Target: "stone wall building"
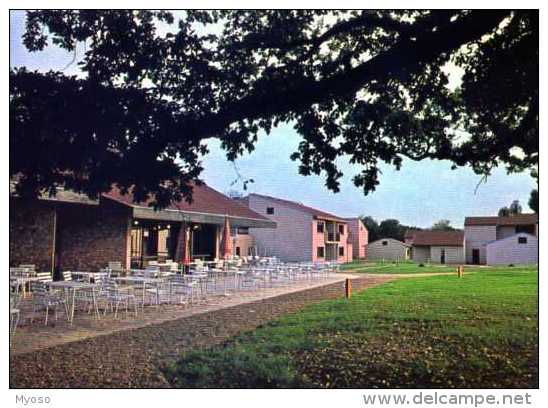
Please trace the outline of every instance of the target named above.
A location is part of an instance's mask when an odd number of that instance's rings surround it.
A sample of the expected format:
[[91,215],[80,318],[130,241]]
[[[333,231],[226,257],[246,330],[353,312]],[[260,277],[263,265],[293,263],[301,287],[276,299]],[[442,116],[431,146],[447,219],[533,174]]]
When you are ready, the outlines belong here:
[[232,228],[275,228],[275,223],[205,185],[194,186],[193,203],[182,202],[173,203],[163,210],[154,210],[148,202],[134,203],[131,193],[123,196],[117,189],[113,189],[96,200],[91,200],[84,196],[60,189],[55,197],[43,197],[33,200],[24,200],[12,194],[10,198],[9,228],[10,234],[10,267],[22,264],[35,264],[39,271],[60,271],[73,270],[96,271],[114,261],[119,262],[126,268],[146,266],[148,262],[177,258],[183,252],[178,250],[182,243],[182,231],[186,233],[191,258],[212,259],[219,257],[221,236],[225,218],[229,219]]

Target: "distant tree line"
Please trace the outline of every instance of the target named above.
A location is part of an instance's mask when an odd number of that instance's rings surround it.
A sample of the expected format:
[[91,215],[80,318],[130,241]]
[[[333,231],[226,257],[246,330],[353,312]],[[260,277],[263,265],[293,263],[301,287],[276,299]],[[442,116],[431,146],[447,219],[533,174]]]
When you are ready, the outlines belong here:
[[498,212],[498,216],[504,217],[517,215],[522,213],[522,207],[519,201],[520,200],[515,200],[509,205],[511,206],[505,206],[500,208]]
[[[531,191],[528,202],[527,204],[534,213],[539,213],[539,194],[538,190],[539,174],[537,168],[533,168],[530,173],[532,178],[536,181],[537,186]],[[500,208],[498,214],[500,216],[513,216],[522,213],[522,207],[519,200],[514,200],[509,206],[505,206]]]
[[[523,210],[519,200],[514,200],[509,206],[505,206],[500,208],[498,212],[498,216],[512,216],[522,214]],[[539,203],[538,188],[531,191],[531,194],[528,203],[529,207],[536,213],[540,212],[539,211]]]
[[528,203],[529,207],[536,213],[540,212],[539,211],[539,198],[538,187],[539,177],[538,170],[534,168],[531,172],[531,176],[536,180],[537,184],[537,188],[532,190],[530,196]]
[[[406,233],[423,230],[423,228],[401,224],[398,219],[386,219],[380,222],[380,223],[371,216],[362,216],[360,218],[368,230],[369,236],[369,242],[372,242],[382,238],[392,238],[400,241],[404,241]],[[442,219],[433,224],[430,230],[452,231],[457,230],[450,225],[450,221],[446,219]]]

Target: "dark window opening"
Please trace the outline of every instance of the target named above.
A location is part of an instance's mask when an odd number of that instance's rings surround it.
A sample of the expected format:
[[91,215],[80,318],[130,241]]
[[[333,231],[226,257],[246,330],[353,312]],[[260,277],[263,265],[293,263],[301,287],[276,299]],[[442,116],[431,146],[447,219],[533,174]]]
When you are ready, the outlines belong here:
[[338,227],[339,233],[344,235],[344,225],[339,225]]
[[274,207],[267,207],[266,212],[266,213],[270,215],[274,214]]
[[388,244],[388,241],[382,241],[382,245],[385,246],[389,245]]
[[317,232],[320,233],[324,233],[324,224],[323,222],[319,223],[321,222],[317,223]]
[[324,258],[324,247],[317,247],[317,257],[320,258]]
[[516,226],[516,233],[527,233],[533,235],[535,234],[535,226],[533,225],[519,225],[521,226]]
[[518,244],[527,244],[527,237],[518,237]]
[[237,229],[237,233],[241,235],[248,235],[249,233],[249,228],[247,227],[240,227]]
[[339,247],[339,256],[344,256],[344,247]]
[[241,251],[240,247],[236,247],[236,250],[235,251],[237,256],[240,256],[241,252]]

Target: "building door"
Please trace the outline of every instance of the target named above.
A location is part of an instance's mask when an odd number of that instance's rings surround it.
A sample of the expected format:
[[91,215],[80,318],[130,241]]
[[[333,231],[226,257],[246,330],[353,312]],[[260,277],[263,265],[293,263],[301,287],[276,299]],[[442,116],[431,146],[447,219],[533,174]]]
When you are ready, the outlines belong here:
[[446,258],[445,260],[446,255],[445,253],[445,249],[441,249],[440,254],[440,262],[441,264],[445,264]]
[[480,250],[478,249],[472,249],[472,264],[478,265],[479,263],[480,265]]

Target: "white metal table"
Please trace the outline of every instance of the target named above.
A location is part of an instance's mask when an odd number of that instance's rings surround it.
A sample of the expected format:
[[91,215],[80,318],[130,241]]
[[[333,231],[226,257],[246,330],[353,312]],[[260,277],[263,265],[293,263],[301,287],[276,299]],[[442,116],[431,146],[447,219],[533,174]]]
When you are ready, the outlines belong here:
[[75,281],[55,281],[47,283],[50,288],[63,289],[65,293],[66,299],[66,303],[67,313],[69,317],[70,324],[72,325],[74,318],[75,308],[75,304],[76,292],[80,290],[91,290],[92,300],[95,312],[97,318],[100,319],[100,316],[98,308],[96,293],[97,285],[92,283]]
[[[113,278],[118,282],[124,282],[128,284],[142,285],[142,300],[141,304],[142,308],[144,308],[146,293],[146,288],[147,284],[150,286],[155,286],[159,283],[163,283],[166,281],[161,278],[157,278],[141,276],[124,276],[120,277]],[[159,296],[157,292],[157,300],[159,303]]]
[[75,271],[71,271],[71,276],[81,277],[85,278],[87,282],[91,282],[92,278],[95,282],[95,277],[106,277],[108,273],[104,272],[91,272]]

